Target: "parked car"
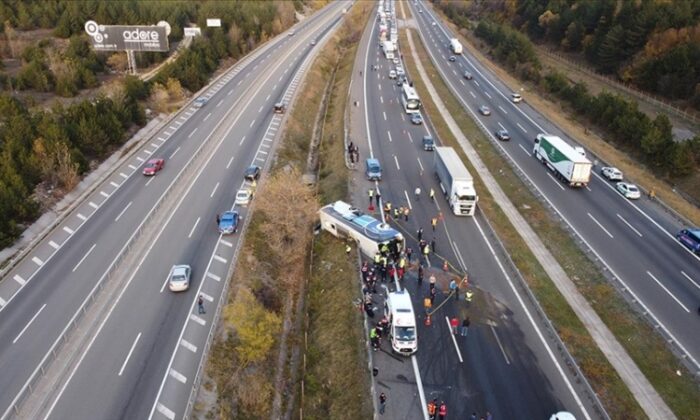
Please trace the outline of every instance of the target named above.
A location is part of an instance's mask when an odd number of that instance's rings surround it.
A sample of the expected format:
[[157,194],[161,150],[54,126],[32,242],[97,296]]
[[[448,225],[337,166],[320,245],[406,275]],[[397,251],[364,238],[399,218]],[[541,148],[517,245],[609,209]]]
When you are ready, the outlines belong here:
[[256,165],[252,165],[248,167],[247,167],[244,173],[244,179],[251,181],[253,181],[259,179],[261,171],[260,167]]
[[236,194],[235,199],[235,204],[238,205],[245,206],[249,204],[253,197],[253,193],[250,189],[246,188],[244,188],[239,190]]
[[397,78],[397,74],[395,70],[394,71],[393,69],[389,71],[389,76],[387,76],[391,79],[395,79]]
[[154,176],[158,172],[163,169],[164,165],[164,159],[160,158],[153,158],[148,161],[144,167],[143,172],[142,170],[143,175],[150,176]]
[[601,169],[601,175],[611,181],[615,180],[616,181],[622,181],[623,179],[623,174],[618,168],[614,167],[604,167],[602,168]]
[[434,151],[435,146],[435,142],[432,136],[428,135],[424,135],[422,139],[423,149],[426,151]]
[[198,108],[200,108],[204,106],[208,103],[208,98],[204,97],[198,97],[193,103],[194,106]]
[[640,190],[633,184],[625,182],[618,182],[616,185],[616,189],[625,197],[629,199],[639,199],[641,196]]
[[479,111],[482,115],[487,116],[491,115],[491,112],[489,107],[485,105],[483,105],[479,107]]
[[283,102],[279,102],[275,104],[273,108],[273,112],[277,114],[281,114],[285,113],[286,109],[286,104]]
[[223,234],[229,234],[236,233],[237,231],[239,220],[239,213],[235,211],[227,211],[218,216],[219,223],[218,228],[219,232]]
[[449,56],[448,60],[451,62],[455,62],[456,61],[456,57],[454,55],[450,55],[452,56]]
[[189,288],[191,275],[191,266],[182,264],[184,265],[174,265],[171,269],[168,279],[168,285],[170,290],[174,292],[186,291]]
[[380,181],[382,177],[382,170],[380,164],[378,160],[374,158],[367,158],[366,161],[366,176],[368,180],[373,181],[375,180]]
[[464,78],[468,80],[472,80],[473,79],[473,75],[470,72],[466,71],[464,73]]
[[508,132],[504,129],[501,129],[496,131],[496,136],[499,140],[506,141],[510,140],[511,138]]
[[522,96],[518,93],[513,93],[511,94],[512,102],[517,103],[521,102],[523,100]]
[[422,116],[420,113],[416,112],[417,113],[412,113],[411,118],[411,123],[417,125],[421,125],[423,122]]
[[682,244],[698,255],[700,255],[700,228],[687,228],[680,231],[676,236],[680,243]]

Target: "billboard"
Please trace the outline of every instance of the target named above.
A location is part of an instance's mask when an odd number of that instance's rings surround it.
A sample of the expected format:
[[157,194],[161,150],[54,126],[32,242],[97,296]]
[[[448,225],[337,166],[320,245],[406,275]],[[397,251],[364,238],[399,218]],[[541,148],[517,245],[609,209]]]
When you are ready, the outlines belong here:
[[87,21],[84,26],[86,32],[90,37],[93,48],[97,51],[118,51],[127,50],[151,52],[161,52],[169,50],[169,46],[167,36],[168,29],[166,25],[150,26],[146,26],[136,25],[132,26],[112,25],[100,25],[93,21]]
[[207,26],[210,27],[221,27],[221,20],[219,19],[207,19]]

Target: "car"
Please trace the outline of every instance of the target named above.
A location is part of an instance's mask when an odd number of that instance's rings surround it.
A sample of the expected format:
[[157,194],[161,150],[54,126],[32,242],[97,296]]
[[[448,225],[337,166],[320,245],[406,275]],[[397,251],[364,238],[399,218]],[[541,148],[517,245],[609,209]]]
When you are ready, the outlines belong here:
[[205,106],[208,102],[208,98],[204,97],[198,97],[193,103],[194,106],[198,108],[201,108]]
[[432,22],[432,26],[436,26],[436,22]]
[[396,68],[396,75],[400,77],[405,76],[405,72],[403,68],[404,67],[398,66]]
[[623,174],[618,168],[614,167],[604,167],[602,168],[601,169],[601,175],[611,181],[615,180],[618,181],[622,181],[623,179]]
[[186,291],[190,287],[191,271],[191,266],[184,264],[180,265],[175,265],[171,268],[168,279],[168,286],[171,291],[176,292]]
[[406,81],[406,79],[404,78],[399,78],[397,81],[397,86],[401,87]]
[[506,141],[510,140],[511,138],[507,130],[503,129],[501,129],[496,131],[496,136],[499,140]]
[[289,32],[288,35],[289,36],[294,36],[295,34],[295,30],[294,32],[293,30]]
[[316,42],[316,40],[312,40],[311,43],[312,46],[316,45],[317,40]]
[[636,185],[630,183],[624,182],[617,182],[616,187],[617,191],[621,193],[625,197],[629,199],[640,199],[641,195],[640,191]]
[[435,146],[435,142],[432,136],[428,135],[424,135],[422,139],[423,149],[426,151],[434,151]]
[[249,204],[253,197],[253,193],[251,189],[245,188],[238,190],[235,197],[235,204],[238,205],[245,206]]
[[158,172],[163,169],[165,160],[161,158],[153,158],[148,161],[144,167],[143,171],[143,175],[148,176],[154,176]]
[[468,80],[472,80],[473,79],[473,75],[470,72],[466,71],[464,73],[464,78]]
[[698,255],[700,255],[700,228],[690,228],[682,229],[676,236],[680,243],[682,244]]
[[237,231],[239,220],[239,213],[235,211],[227,211],[218,216],[217,215],[218,225],[218,229],[221,234],[229,234],[236,233]]
[[482,115],[487,116],[491,115],[491,112],[489,107],[485,105],[483,105],[479,107],[479,111]]
[[395,79],[397,78],[397,74],[395,70],[394,71],[393,69],[389,71],[389,76],[387,76],[391,79]]
[[520,103],[523,99],[521,95],[518,93],[512,93],[511,96],[512,102],[516,103]]
[[381,166],[378,159],[374,158],[366,158],[366,171],[365,173],[368,180],[372,181],[376,180],[381,182],[382,175],[382,171]]
[[275,104],[273,108],[273,112],[277,114],[283,114],[286,110],[286,104],[283,102],[279,102]]
[[244,172],[244,179],[251,181],[253,181],[259,179],[261,171],[260,167],[256,165],[249,165]]
[[412,113],[411,118],[411,123],[417,125],[421,125],[423,122],[422,115],[418,112],[414,113]]
[[396,57],[392,60],[395,65],[401,64],[400,63],[400,62],[399,58]]
[[452,56],[449,56],[448,60],[451,62],[455,62],[456,61],[456,57],[454,55],[450,55]]
[[420,13],[423,13],[423,10],[422,9],[418,9],[419,14]]

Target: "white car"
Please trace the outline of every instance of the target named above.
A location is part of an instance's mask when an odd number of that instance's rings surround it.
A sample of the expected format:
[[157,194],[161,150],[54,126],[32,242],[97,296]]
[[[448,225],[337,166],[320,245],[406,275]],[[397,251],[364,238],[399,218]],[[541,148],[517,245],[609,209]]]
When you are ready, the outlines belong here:
[[198,108],[201,108],[208,103],[208,98],[204,97],[198,97],[193,103],[194,106]]
[[432,26],[436,26],[436,22],[432,22]]
[[397,75],[396,71],[394,70],[390,70],[389,73],[389,78],[392,79],[396,79]]
[[633,184],[625,182],[617,182],[616,187],[617,191],[627,198],[632,200],[641,198],[640,190]]
[[238,205],[245,206],[249,204],[253,197],[253,193],[250,189],[244,188],[245,189],[240,189],[236,194],[235,200],[235,204]]
[[601,175],[611,181],[622,181],[623,179],[623,174],[618,168],[614,167],[604,167],[602,168],[601,169]]
[[523,100],[522,96],[518,93],[513,93],[511,94],[512,102],[517,103],[521,102]]
[[393,63],[396,65],[400,64],[400,62],[399,58],[395,57],[393,60]]
[[405,72],[402,66],[397,66],[396,69],[396,74],[399,76],[404,76],[405,74]]
[[482,115],[487,116],[491,115],[491,111],[489,107],[485,105],[483,105],[479,107],[479,111]]
[[188,265],[174,265],[171,269],[168,281],[169,289],[174,292],[186,291],[189,288],[191,275],[191,267]]

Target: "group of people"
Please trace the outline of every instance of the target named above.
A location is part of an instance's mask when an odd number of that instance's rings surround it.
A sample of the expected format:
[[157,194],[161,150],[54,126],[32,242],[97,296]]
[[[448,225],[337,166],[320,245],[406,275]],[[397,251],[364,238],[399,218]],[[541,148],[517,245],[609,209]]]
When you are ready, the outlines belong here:
[[428,414],[430,420],[434,420],[438,419],[441,420],[445,420],[447,415],[447,407],[446,402],[442,401],[438,404],[438,399],[434,399],[428,403]]
[[347,151],[350,162],[353,165],[359,161],[359,147],[352,142],[350,142],[347,147]]
[[390,325],[388,319],[384,316],[370,331],[370,340],[372,347],[374,351],[378,351],[380,347],[381,343],[381,339],[388,336],[389,332]]

